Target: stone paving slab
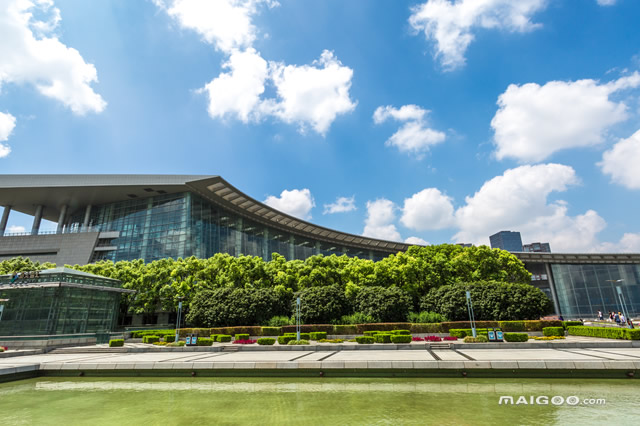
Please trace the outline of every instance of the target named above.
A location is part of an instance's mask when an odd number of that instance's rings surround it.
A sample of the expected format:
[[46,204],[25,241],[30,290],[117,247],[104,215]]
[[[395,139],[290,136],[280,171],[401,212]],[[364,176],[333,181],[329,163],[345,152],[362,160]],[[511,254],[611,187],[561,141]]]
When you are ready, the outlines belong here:
[[459,353],[455,351],[451,350],[434,350],[433,353],[442,360],[445,361],[467,361],[468,359]]
[[548,359],[553,360],[592,360],[596,358],[578,353],[566,352],[562,350],[548,349],[534,349],[512,350],[506,350],[502,351],[487,349],[466,349],[459,352],[466,354],[475,360],[506,360],[504,361],[513,360],[517,361],[522,360],[544,360]]
[[428,351],[418,351],[414,350],[400,351],[401,350],[387,351],[377,350],[365,353],[361,351],[341,351],[330,357],[331,360],[370,360],[377,361],[375,360],[390,361],[411,361],[434,360],[434,358],[430,355]]

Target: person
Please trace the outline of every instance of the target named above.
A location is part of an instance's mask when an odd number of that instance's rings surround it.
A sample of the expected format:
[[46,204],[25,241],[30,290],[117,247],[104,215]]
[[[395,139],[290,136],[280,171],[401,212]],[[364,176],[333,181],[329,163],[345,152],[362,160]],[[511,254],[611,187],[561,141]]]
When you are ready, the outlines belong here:
[[598,312],[598,316],[597,316],[599,321],[602,321],[603,319],[603,315],[602,311],[599,310]]
[[627,321],[628,328],[633,329],[634,327],[633,323],[630,317]]
[[614,316],[614,320],[619,326],[620,322],[620,318],[619,313],[616,313]]
[[624,315],[623,312],[620,316],[620,320],[621,324],[626,324],[626,320]]
[[609,322],[613,322],[613,312],[611,311],[609,312],[609,316],[608,320]]

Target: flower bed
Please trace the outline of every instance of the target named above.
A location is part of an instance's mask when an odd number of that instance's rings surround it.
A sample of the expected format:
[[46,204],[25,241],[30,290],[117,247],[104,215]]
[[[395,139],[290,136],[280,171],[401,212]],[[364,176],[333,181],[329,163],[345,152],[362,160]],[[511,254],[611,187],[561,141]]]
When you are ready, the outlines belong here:
[[233,344],[253,344],[257,342],[257,340],[251,339],[239,339],[233,341]]

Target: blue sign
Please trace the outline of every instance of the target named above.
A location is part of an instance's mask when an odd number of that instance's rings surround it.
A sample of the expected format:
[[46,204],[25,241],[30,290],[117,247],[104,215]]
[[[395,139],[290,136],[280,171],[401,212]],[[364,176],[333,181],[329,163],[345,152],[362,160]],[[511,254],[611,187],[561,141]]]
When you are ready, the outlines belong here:
[[494,341],[496,338],[495,332],[493,331],[488,331],[488,337],[490,341]]
[[191,343],[191,338],[192,337],[188,336],[186,338],[186,345],[190,345]]
[[503,333],[504,332],[500,331],[495,332],[497,333],[497,340],[498,340],[502,341],[503,339]]

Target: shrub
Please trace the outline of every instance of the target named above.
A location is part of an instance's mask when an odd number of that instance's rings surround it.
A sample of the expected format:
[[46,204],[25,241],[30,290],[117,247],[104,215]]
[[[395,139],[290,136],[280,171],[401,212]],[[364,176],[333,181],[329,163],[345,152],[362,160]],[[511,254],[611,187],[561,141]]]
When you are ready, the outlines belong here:
[[[451,336],[454,336],[459,338],[463,338],[467,336],[472,336],[473,332],[471,328],[467,328],[469,329],[450,329],[449,332]],[[476,328],[476,335],[488,335],[488,333],[489,329],[485,328]]]
[[[458,321],[456,322],[447,322],[441,323],[442,332],[447,332],[451,329],[471,329],[471,323],[467,321]],[[476,328],[499,328],[498,321],[475,321]]]
[[277,336],[281,334],[281,328],[279,327],[275,327],[272,326],[268,327],[262,327],[261,330],[261,335],[264,336]]
[[[113,339],[109,340],[109,347],[120,347],[124,346],[124,339]],[[3,352],[4,348],[0,348]]]
[[[310,333],[306,332],[301,332],[300,335],[300,339],[303,340],[310,340]],[[284,336],[288,336],[292,337],[297,338],[297,333],[285,333]]]
[[274,317],[270,318],[267,324],[271,327],[282,327],[282,326],[295,324],[295,319],[294,321],[291,317],[283,316],[272,316]]
[[241,339],[237,340],[235,340],[234,339],[233,344],[253,344],[257,342],[257,340],[253,339]]
[[369,336],[357,336],[355,339],[358,344],[373,344],[375,340],[374,339],[373,337]]
[[[317,341],[320,343],[343,343],[344,341],[344,339],[322,339]],[[355,341],[354,339],[353,341]]]
[[209,337],[214,341],[212,342],[216,342],[218,341],[217,338],[220,334],[213,334]]
[[231,342],[231,335],[219,335],[216,337],[216,341],[220,343]]
[[364,330],[363,335],[368,336],[373,336],[382,332],[377,330],[372,330],[370,331],[365,331]]
[[372,316],[359,312],[349,315],[344,315],[338,320],[334,321],[335,324],[344,325],[354,325],[358,324],[375,322],[375,320]]
[[402,321],[406,319],[413,304],[412,300],[408,293],[396,286],[388,287],[370,286],[372,287],[362,287],[355,298],[354,303],[354,307],[355,311],[360,312],[371,317],[377,322],[385,322]]
[[358,324],[356,327],[358,334],[362,334],[366,331],[375,331],[373,330],[388,332],[395,329],[409,329],[411,325],[410,323],[403,322],[401,323],[378,323]]
[[420,337],[412,337],[412,341],[425,341],[425,339]]
[[580,321],[562,321],[562,326],[565,330],[570,326],[583,326],[583,323]]
[[171,343],[175,341],[175,331],[173,335],[165,335],[164,338],[164,342],[167,343]]
[[542,329],[544,337],[545,336],[564,336],[564,328],[562,327],[546,327]]
[[399,330],[393,330],[392,329],[391,334],[400,335],[411,335],[411,332],[408,330],[403,330],[397,329]]
[[191,323],[197,326],[215,327],[224,326],[230,326],[239,324],[254,325],[267,323],[273,317],[279,315],[287,315],[290,311],[290,305],[291,293],[279,291],[273,288],[239,288],[225,287],[211,290],[207,289],[196,292],[190,304],[186,319],[187,323]]
[[498,324],[502,331],[507,332],[523,332],[526,330],[524,321],[499,321]]
[[132,331],[132,338],[141,338],[148,335],[155,335],[160,337],[162,336],[171,335],[175,335],[175,329],[165,329],[161,330],[140,330]]
[[528,321],[523,321],[525,325],[525,331],[542,331],[543,328],[548,327],[557,327],[562,326],[562,321],[558,320],[532,320]]
[[[301,300],[300,311],[302,322],[309,324],[310,323],[326,324],[337,318],[347,314],[349,310],[349,305],[342,287],[338,285],[327,285],[329,286],[311,287],[297,293]],[[292,305],[291,311],[295,311],[295,305]]]
[[466,299],[465,291],[470,291],[473,302],[474,314],[479,321],[488,320],[516,320],[535,319],[548,314],[552,312],[552,302],[541,290],[529,284],[508,283],[495,281],[480,281],[476,282],[460,282],[431,289],[421,300],[420,305],[421,310],[437,312],[453,320],[463,320],[467,318]]
[[319,340],[326,339],[327,335],[327,333],[325,332],[311,332],[310,335],[310,340]]
[[[333,333],[334,325],[328,324],[300,324],[300,331],[309,333],[314,332],[323,331],[329,333],[327,334]],[[295,333],[296,329],[295,325],[290,326],[284,326],[281,328],[283,333]]]
[[286,344],[289,345],[308,345],[311,343],[307,340],[302,339],[300,340],[291,340]]
[[212,338],[200,337],[202,338],[198,338],[196,342],[196,346],[210,346],[213,344],[214,340]]
[[[210,329],[211,334],[224,334],[226,335],[245,334],[257,336],[262,334],[262,327],[258,326],[233,326],[231,327],[218,327]],[[206,334],[200,333],[200,337],[201,336]]]
[[415,323],[410,325],[410,329],[411,333],[438,333],[443,332],[442,324],[438,323]]
[[453,336],[447,336],[443,337],[443,340],[446,341],[456,341],[457,339],[457,337]]
[[402,335],[398,334],[396,335],[392,335],[391,338],[391,342],[395,344],[399,344],[410,343],[412,338],[411,339],[411,335]]
[[632,329],[608,327],[573,326],[569,326],[567,330],[569,335],[606,338],[633,340],[640,340],[640,329]]
[[245,340],[249,339],[250,335],[245,333],[240,333],[242,334],[235,334],[234,339],[235,340]]
[[[209,328],[183,328],[178,330],[179,334],[179,337],[185,337],[188,335],[194,334],[199,337],[205,337],[210,336],[210,335],[215,332],[211,329]],[[228,333],[220,333],[223,334],[230,334]]]
[[433,336],[429,335],[431,336],[427,336],[423,339],[426,341],[435,342],[443,341],[441,340],[443,339],[438,336]]
[[142,343],[147,343],[151,344],[159,341],[161,339],[157,336],[153,335],[146,335],[148,336],[143,336],[142,341]]
[[447,321],[447,318],[439,313],[426,311],[422,311],[418,313],[410,312],[406,320],[413,323],[438,323]]
[[266,337],[263,337],[256,340],[259,345],[274,345],[276,340],[275,338]]
[[278,344],[283,345],[289,344],[287,343],[290,341],[292,341],[296,339],[296,336],[292,336],[284,335],[285,336],[280,336],[277,338]]
[[530,336],[530,339],[539,340],[543,340],[545,341],[550,340],[554,340],[565,339],[565,337],[563,336]]
[[524,342],[528,341],[529,337],[527,333],[504,333],[503,336],[505,341],[510,342]]
[[175,342],[166,344],[166,346],[177,347],[185,346],[186,342],[184,341],[177,341],[179,342]]
[[466,336],[463,341],[465,342],[463,343],[483,343],[488,342],[488,338],[487,337],[482,335],[478,335],[478,336],[474,338],[473,336]]
[[357,334],[357,327],[354,325],[335,325],[334,324],[332,333],[338,335],[350,335]]
[[392,334],[386,333],[380,333],[382,334],[377,334],[373,336],[376,343],[391,343],[391,340]]

